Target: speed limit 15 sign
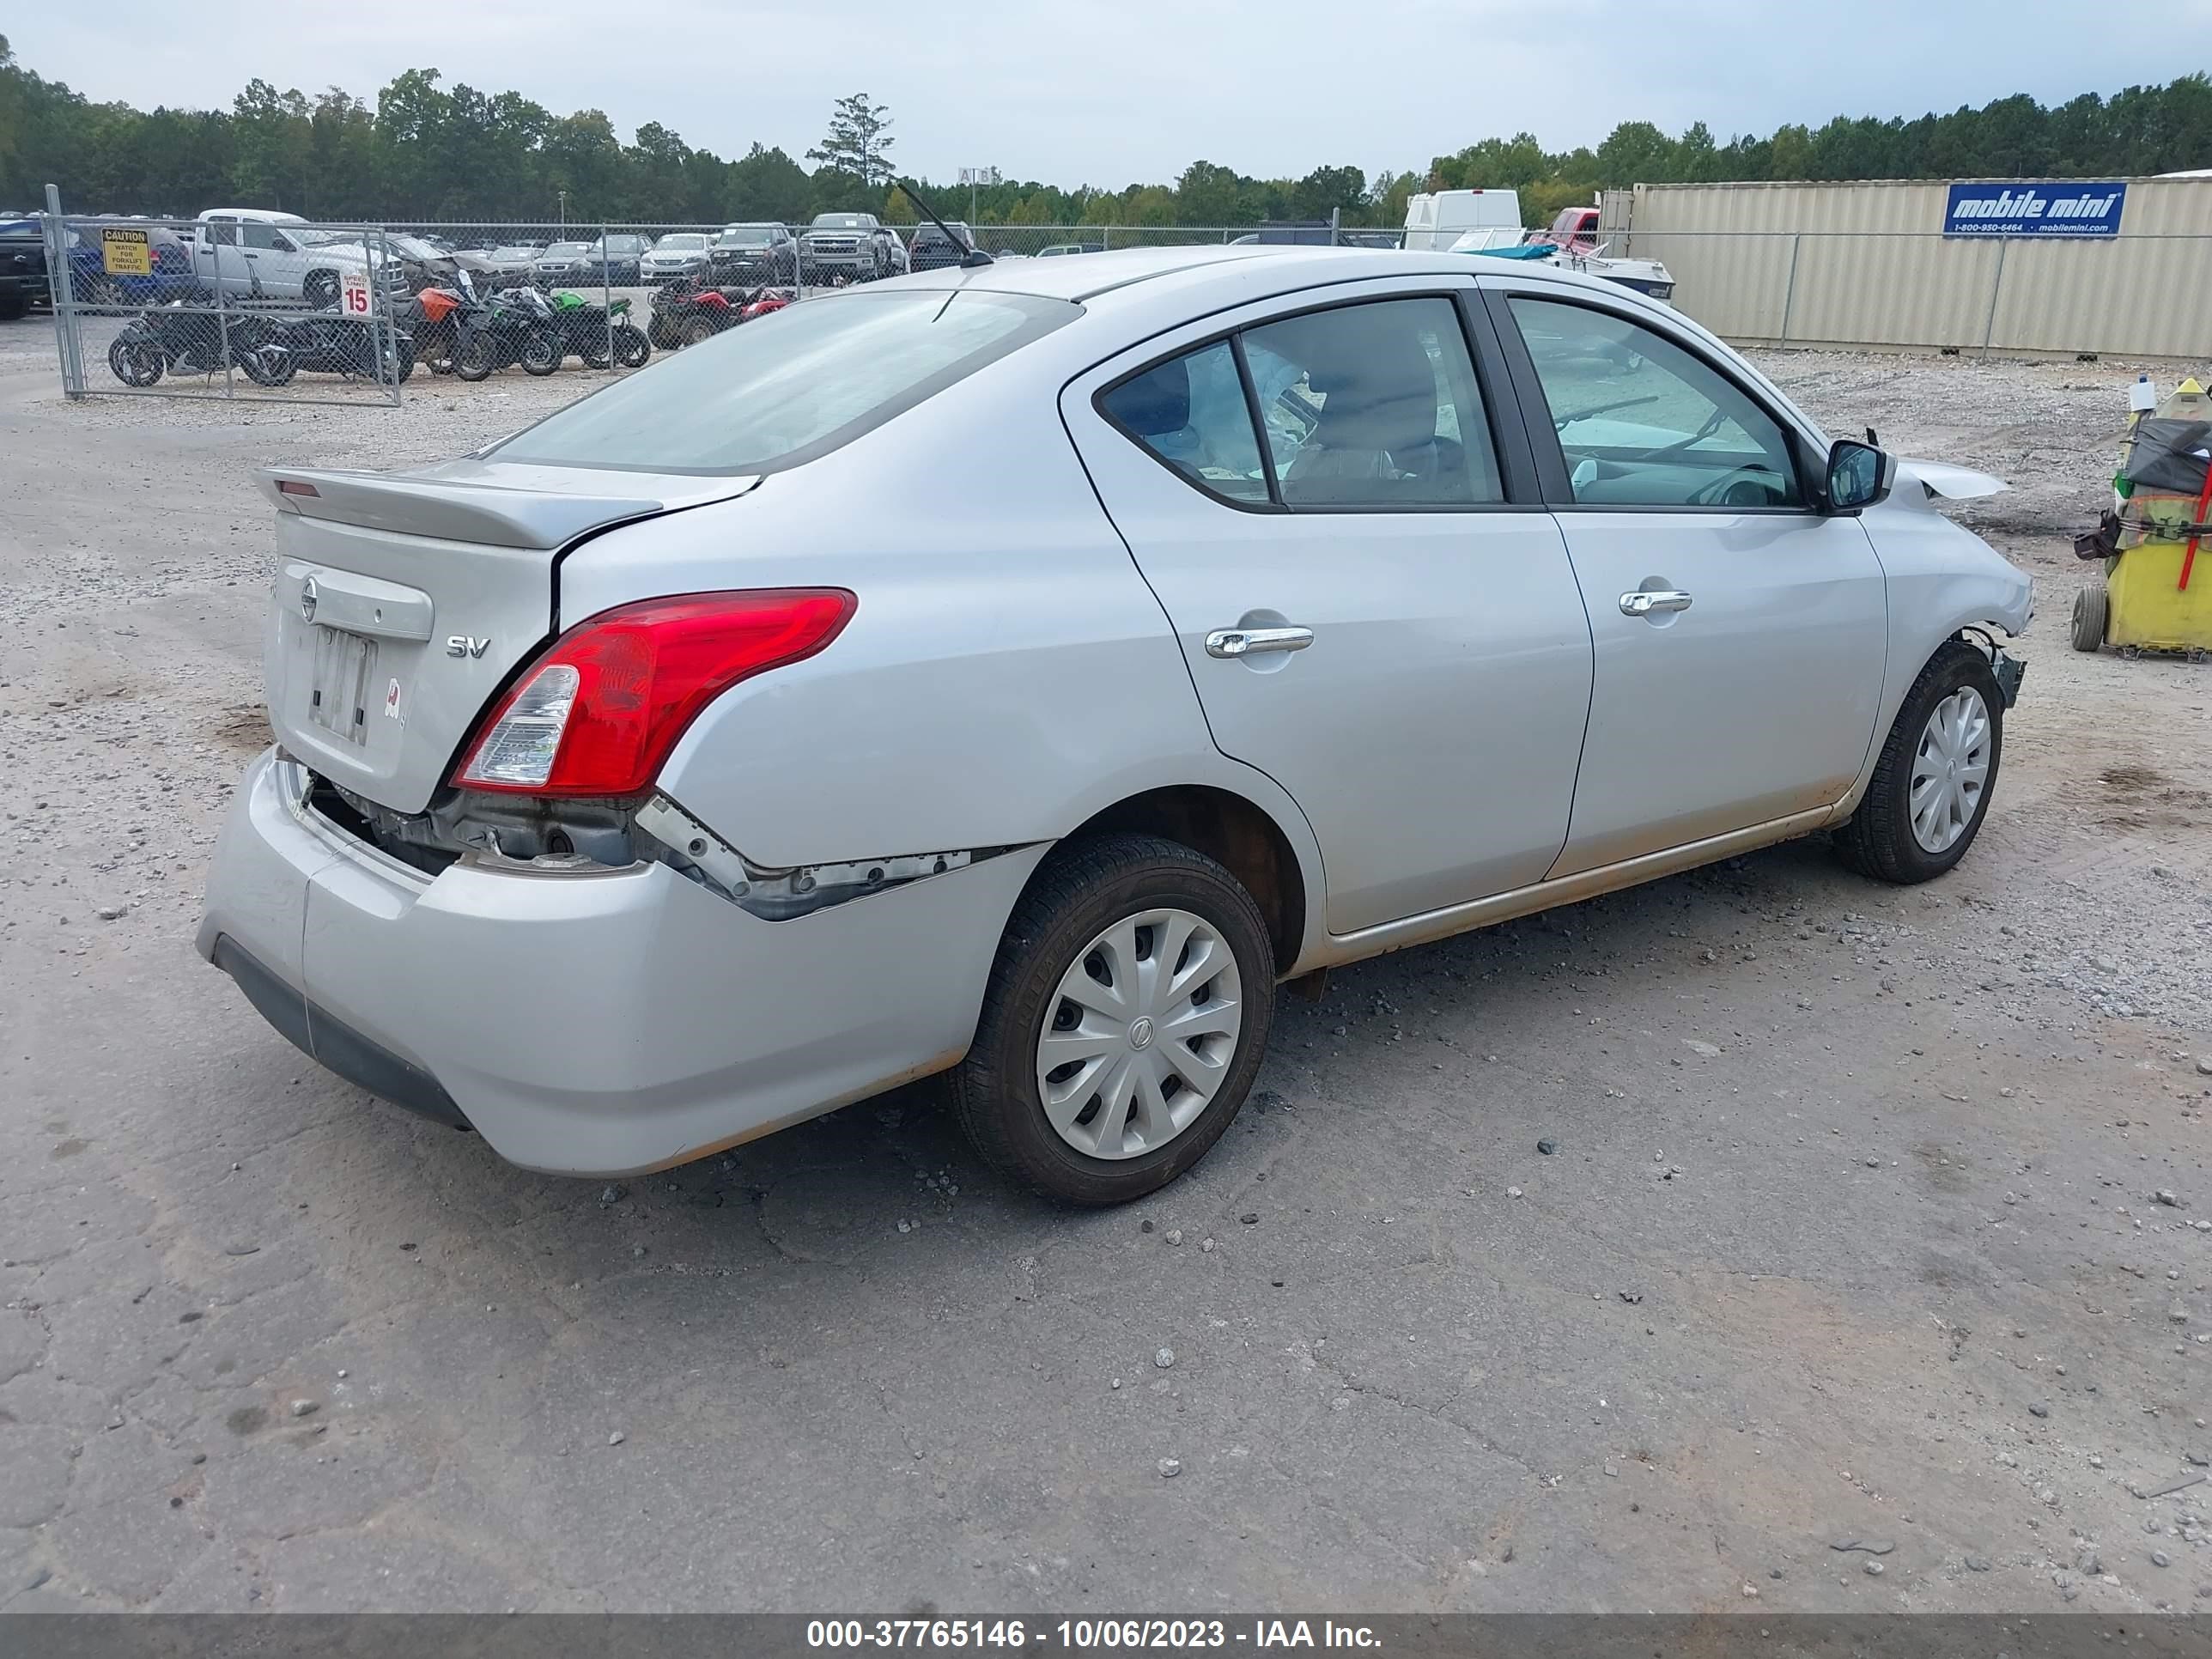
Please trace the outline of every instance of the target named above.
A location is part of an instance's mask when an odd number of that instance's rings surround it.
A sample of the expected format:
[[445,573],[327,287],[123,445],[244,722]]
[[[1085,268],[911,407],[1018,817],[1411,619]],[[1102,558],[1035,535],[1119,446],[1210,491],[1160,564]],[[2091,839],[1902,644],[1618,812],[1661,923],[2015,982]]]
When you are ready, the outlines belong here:
[[369,276],[366,271],[349,270],[342,274],[341,309],[343,314],[353,317],[366,317],[371,313],[371,294]]

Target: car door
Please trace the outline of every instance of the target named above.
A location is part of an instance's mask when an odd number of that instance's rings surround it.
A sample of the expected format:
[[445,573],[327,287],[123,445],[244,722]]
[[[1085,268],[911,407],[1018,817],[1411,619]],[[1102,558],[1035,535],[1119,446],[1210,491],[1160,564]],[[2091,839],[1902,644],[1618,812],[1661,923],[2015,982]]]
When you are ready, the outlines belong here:
[[202,263],[202,276],[220,296],[246,294],[251,289],[243,252],[239,244],[239,228],[235,218],[219,216],[203,221],[200,225],[198,256]]
[[1887,642],[1886,580],[1869,539],[1856,517],[1826,514],[1816,503],[1820,460],[1813,440],[1720,350],[1643,308],[1586,290],[1492,278],[1486,285],[1547,492],[1564,534],[1589,615],[1595,649],[1595,684],[1569,838],[1553,872],[1562,876],[1826,807],[1848,793],[1874,736]]
[[239,226],[249,290],[270,298],[295,298],[301,294],[304,277],[304,257],[277,227],[262,220],[245,219]]
[[[1431,278],[1343,285],[1254,307],[1164,335],[1076,380],[1062,393],[1062,413],[1105,507],[1171,621],[1218,748],[1268,775],[1298,802],[1322,848],[1328,930],[1345,934],[1537,881],[1558,856],[1566,830],[1591,678],[1589,630],[1558,524],[1541,507],[1527,445],[1495,368],[1477,370],[1468,330],[1489,332],[1468,283]],[[1100,687],[1102,713],[1110,719],[1112,687]]]

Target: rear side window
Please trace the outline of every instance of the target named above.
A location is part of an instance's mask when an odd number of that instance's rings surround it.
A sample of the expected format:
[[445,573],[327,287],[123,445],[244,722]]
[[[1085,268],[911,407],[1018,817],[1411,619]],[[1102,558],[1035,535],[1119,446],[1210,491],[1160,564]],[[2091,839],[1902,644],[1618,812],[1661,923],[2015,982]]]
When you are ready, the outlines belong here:
[[1121,430],[1191,483],[1231,501],[1264,505],[1270,494],[1232,348],[1221,341],[1158,365],[1110,388],[1099,401],[1103,411]]
[[491,453],[504,462],[673,473],[736,474],[785,470],[829,453],[1082,313],[1069,301],[963,289],[956,292],[860,293],[799,303],[672,355],[527,428]]

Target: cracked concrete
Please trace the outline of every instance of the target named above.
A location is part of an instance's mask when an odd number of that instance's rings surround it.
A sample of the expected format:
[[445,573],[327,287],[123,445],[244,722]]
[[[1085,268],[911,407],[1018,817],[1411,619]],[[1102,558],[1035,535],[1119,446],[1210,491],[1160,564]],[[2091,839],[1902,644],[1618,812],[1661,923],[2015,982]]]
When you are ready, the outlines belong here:
[[[1768,366],[1842,431],[1872,423],[1901,449],[2013,474],[2025,488],[1972,509],[2045,586],[1995,816],[1965,866],[1923,892],[1870,887],[1806,843],[1338,974],[1322,1004],[1285,1000],[1258,1094],[1208,1161],[1158,1200],[1113,1215],[1065,1215],[1006,1190],[975,1164],[925,1090],[909,1090],[704,1163],[603,1191],[504,1167],[477,1141],[382,1109],[301,1059],[189,950],[207,847],[251,750],[268,537],[252,464],[383,465],[456,453],[590,379],[436,387],[406,412],[58,402],[43,326],[0,327],[0,465],[32,505],[0,522],[0,1606],[186,1609],[1055,1608],[1662,1609],[1852,1610],[2059,1608],[2119,1612],[2212,1605],[2212,1487],[2138,1500],[2206,1447],[2212,1200],[2201,1055],[2212,1054],[2211,670],[2066,653],[2070,532],[2092,518],[2130,369],[1778,355]],[[1844,1534],[1895,1540],[1878,1581],[1828,1547]]]

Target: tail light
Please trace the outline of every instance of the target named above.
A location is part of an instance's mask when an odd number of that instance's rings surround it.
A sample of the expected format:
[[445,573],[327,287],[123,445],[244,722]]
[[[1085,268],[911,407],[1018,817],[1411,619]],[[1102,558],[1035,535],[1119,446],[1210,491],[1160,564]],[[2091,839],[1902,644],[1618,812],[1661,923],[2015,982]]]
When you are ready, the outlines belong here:
[[855,595],[844,589],[750,590],[684,595],[617,607],[580,623],[560,636],[523,675],[484,723],[452,781],[463,787],[563,797],[612,797],[643,793],[692,720],[722,692],[749,677],[812,656],[836,639],[858,607]]

